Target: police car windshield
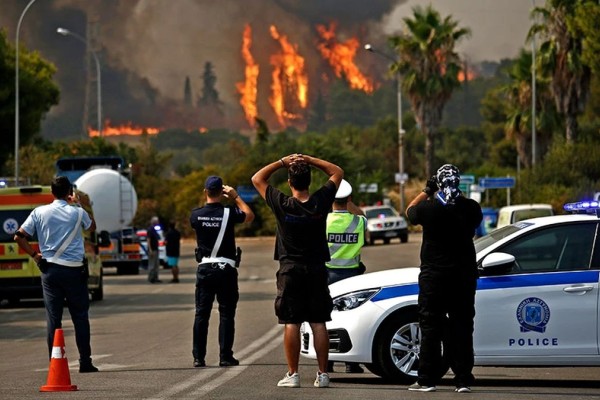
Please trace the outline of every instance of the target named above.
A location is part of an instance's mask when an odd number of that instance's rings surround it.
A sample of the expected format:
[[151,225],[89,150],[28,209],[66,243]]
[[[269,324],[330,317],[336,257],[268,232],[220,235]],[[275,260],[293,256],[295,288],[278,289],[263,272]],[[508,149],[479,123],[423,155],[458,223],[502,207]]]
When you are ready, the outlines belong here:
[[484,249],[492,245],[502,239],[524,228],[525,226],[521,224],[514,225],[509,225],[492,231],[488,234],[475,240],[474,242],[476,253],[478,253]]

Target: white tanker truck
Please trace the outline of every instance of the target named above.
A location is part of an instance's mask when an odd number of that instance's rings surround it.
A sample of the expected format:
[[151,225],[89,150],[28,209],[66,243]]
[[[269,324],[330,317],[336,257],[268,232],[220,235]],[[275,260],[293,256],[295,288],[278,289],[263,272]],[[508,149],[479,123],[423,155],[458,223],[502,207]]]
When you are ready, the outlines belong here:
[[98,232],[106,238],[110,236],[110,245],[106,247],[100,247],[99,252],[103,267],[116,267],[118,274],[138,274],[141,261],[141,251],[139,239],[131,225],[136,213],[138,200],[136,191],[132,184],[121,172],[123,165],[123,160],[119,157],[85,157],[62,159],[57,162],[58,174],[67,175],[78,189],[88,194],[92,202]]
[[111,246],[100,248],[100,256],[104,267],[117,267],[117,274],[138,274],[141,260],[139,240],[131,224],[137,210],[137,194],[131,182],[119,172],[104,168],[89,170],[75,181],[76,187],[89,195],[94,207],[96,224],[98,232],[109,232]]

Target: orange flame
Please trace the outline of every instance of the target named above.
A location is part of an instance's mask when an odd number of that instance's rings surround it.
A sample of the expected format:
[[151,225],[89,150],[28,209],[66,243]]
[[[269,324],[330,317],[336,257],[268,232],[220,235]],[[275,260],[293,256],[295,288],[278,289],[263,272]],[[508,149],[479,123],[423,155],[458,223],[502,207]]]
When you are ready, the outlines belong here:
[[463,65],[463,69],[459,72],[457,77],[460,82],[471,81],[476,78],[477,78],[477,73],[472,69],[468,69],[467,65],[465,62]]
[[244,111],[247,120],[252,127],[258,114],[257,103],[257,84],[259,72],[259,66],[255,61],[250,50],[252,42],[252,31],[250,25],[246,25],[243,33],[242,56],[246,64],[245,71],[245,81],[237,83],[236,87],[241,96],[240,103]]
[[351,88],[361,90],[367,93],[372,93],[374,88],[372,81],[360,72],[354,61],[359,46],[359,42],[357,38],[349,38],[346,42],[342,43],[337,42],[335,35],[336,24],[331,22],[328,29],[325,25],[317,25],[316,28],[323,42],[316,44],[324,59],[326,59],[333,68],[337,77],[341,78],[342,74],[349,83]]
[[[151,135],[159,134],[160,128],[148,127],[133,126],[131,122],[117,126],[111,126],[109,120],[107,120],[104,125],[102,131],[102,136],[132,135],[133,136],[141,135],[144,133]],[[89,137],[96,137],[100,136],[98,130],[95,130],[88,126],[88,131]]]
[[301,108],[306,109],[308,102],[308,77],[305,71],[305,61],[303,57],[298,54],[297,47],[291,44],[285,35],[280,35],[276,27],[272,25],[270,28],[271,36],[280,43],[282,53],[271,55],[270,62],[274,69],[272,73],[272,83],[271,87],[272,93],[269,99],[271,105],[281,125],[286,127],[286,120],[300,119],[301,115],[297,114],[297,110],[293,110],[294,106],[287,105],[290,96]]
[[[477,76],[476,72],[468,68],[467,62],[462,61],[462,69],[458,72],[457,77],[458,81],[461,82],[470,81],[476,78]],[[435,52],[435,56],[438,62],[438,66],[439,72],[443,76],[446,72],[446,66],[445,64],[446,58],[440,49]]]

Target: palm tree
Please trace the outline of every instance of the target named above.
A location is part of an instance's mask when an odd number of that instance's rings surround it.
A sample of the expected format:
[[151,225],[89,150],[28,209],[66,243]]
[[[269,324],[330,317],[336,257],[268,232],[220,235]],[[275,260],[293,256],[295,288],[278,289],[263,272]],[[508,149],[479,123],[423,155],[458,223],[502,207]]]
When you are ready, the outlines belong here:
[[432,176],[434,169],[434,135],[440,124],[444,106],[451,96],[454,89],[460,86],[458,75],[462,68],[460,59],[455,50],[455,46],[459,40],[470,34],[470,30],[466,28],[458,28],[458,23],[449,16],[442,19],[439,13],[430,6],[423,8],[418,6],[413,8],[413,17],[403,19],[408,29],[406,33],[390,37],[389,42],[398,54],[398,61],[392,65],[391,70],[402,75],[402,89],[407,93],[415,115],[416,120],[425,136],[425,157],[426,161],[425,170],[426,176]]
[[[500,87],[500,91],[505,95],[505,107],[507,114],[506,133],[509,138],[515,141],[518,154],[521,161],[526,168],[531,167],[531,159],[529,155],[531,151],[531,110],[532,96],[531,75],[532,53],[521,49],[520,55],[508,69],[507,73],[510,80],[507,84]],[[536,77],[536,128],[539,140],[538,146],[542,155],[548,149],[553,130],[560,124],[549,88],[549,80],[542,77]]]
[[540,65],[542,72],[551,77],[551,88],[558,111],[565,116],[566,134],[567,143],[573,143],[577,136],[578,127],[577,116],[583,112],[590,92],[590,86],[591,72],[589,67],[582,62],[582,37],[578,34],[572,28],[576,7],[579,3],[593,1],[589,0],[574,1],[570,0],[547,0],[546,7],[537,7],[532,11],[535,18],[540,23],[535,23],[530,30],[529,37],[540,33],[544,41],[540,47],[540,55],[537,61]]

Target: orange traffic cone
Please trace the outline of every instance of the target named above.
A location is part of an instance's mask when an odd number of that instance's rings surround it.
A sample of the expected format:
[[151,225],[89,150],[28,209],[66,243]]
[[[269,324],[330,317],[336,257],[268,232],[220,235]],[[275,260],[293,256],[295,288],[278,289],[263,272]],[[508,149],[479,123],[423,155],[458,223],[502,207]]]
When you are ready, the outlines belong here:
[[65,349],[64,335],[62,329],[56,329],[55,332],[47,380],[47,384],[40,388],[41,392],[74,391],[78,390],[76,385],[71,384],[69,369]]

